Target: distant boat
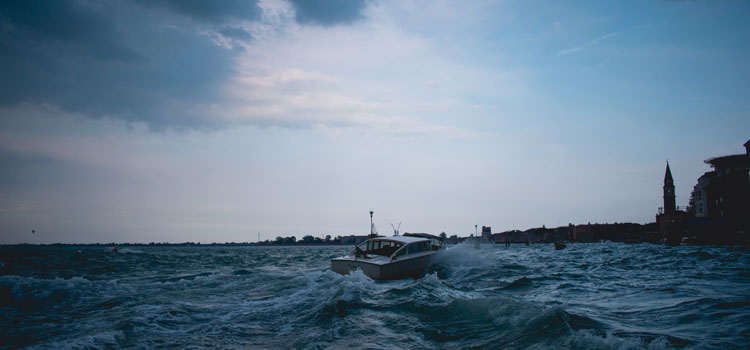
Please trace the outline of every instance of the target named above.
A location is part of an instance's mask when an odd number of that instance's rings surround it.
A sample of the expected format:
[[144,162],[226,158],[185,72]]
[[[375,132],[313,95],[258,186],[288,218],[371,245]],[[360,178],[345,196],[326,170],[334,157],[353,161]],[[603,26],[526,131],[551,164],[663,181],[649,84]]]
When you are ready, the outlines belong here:
[[366,275],[375,280],[394,280],[412,277],[422,277],[427,269],[432,263],[437,252],[445,248],[443,240],[439,237],[427,234],[406,233],[401,236],[372,238],[356,246],[347,256],[331,259],[331,269],[340,274],[346,274],[359,269]]
[[567,245],[561,242],[556,242],[555,241],[554,246],[556,250],[561,250],[565,248],[566,246]]

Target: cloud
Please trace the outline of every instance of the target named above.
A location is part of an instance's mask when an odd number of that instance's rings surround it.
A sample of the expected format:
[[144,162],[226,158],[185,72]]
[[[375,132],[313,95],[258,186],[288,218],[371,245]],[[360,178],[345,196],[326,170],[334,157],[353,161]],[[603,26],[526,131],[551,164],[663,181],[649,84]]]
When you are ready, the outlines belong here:
[[10,149],[0,148],[0,187],[5,186],[15,186],[21,183],[25,183],[35,177],[34,174],[42,171],[47,171],[50,166],[55,161],[46,155],[31,153],[26,153],[15,151]]
[[[293,23],[294,12],[289,3],[277,2],[265,3],[266,9],[262,9],[257,1],[232,0],[228,1],[168,0],[150,1],[133,0],[127,1],[106,0],[97,2],[41,0],[0,2],[0,85],[0,108],[28,104],[58,106],[61,110],[95,118],[113,117],[132,122],[145,122],[155,130],[174,128],[217,128],[225,126],[226,118],[211,115],[227,102],[224,87],[233,78],[237,55],[244,49],[253,49],[249,45],[257,35],[273,34],[275,39]],[[297,3],[299,17],[306,23],[335,24],[354,20],[365,2],[316,3]],[[287,8],[278,19],[263,13],[274,8]]]
[[[62,112],[93,119],[118,119],[134,124],[143,123],[153,130],[217,129],[245,125],[323,129],[357,128],[400,134],[468,135],[468,131],[449,125],[457,120],[452,115],[470,116],[477,102],[463,102],[459,94],[471,94],[472,98],[489,100],[506,90],[521,91],[519,81],[450,60],[447,47],[399,25],[400,8],[366,6],[368,1],[310,2],[272,0],[241,2],[106,0],[97,2],[41,0],[37,2],[0,2],[0,77],[0,114],[5,118],[24,118],[12,106],[50,106]],[[355,27],[341,26],[361,18],[367,21]],[[436,72],[452,72],[437,76],[444,84],[428,84],[436,79]]]
[[579,51],[596,44],[601,41],[615,37],[623,33],[621,32],[616,32],[607,34],[593,40],[580,46],[562,50],[558,51],[555,55],[565,55]]
[[5,50],[12,51],[18,49],[43,50],[44,47],[53,46],[61,47],[104,60],[122,62],[141,62],[147,60],[144,54],[124,43],[114,21],[108,20],[108,13],[115,10],[113,3],[103,2],[94,4],[72,1],[41,0],[32,2],[22,1],[8,1],[0,2],[0,19],[4,25],[1,33],[2,46]]
[[[66,111],[78,113],[95,118],[114,117],[133,122],[146,121],[155,129],[174,127],[212,127],[210,117],[200,114],[202,106],[220,101],[217,87],[231,75],[232,51],[220,48],[207,36],[203,34],[206,29],[191,23],[183,16],[171,12],[155,11],[131,2],[109,1],[91,2],[42,0],[33,2],[17,1],[0,2],[0,83],[0,108],[26,103],[57,106]],[[220,18],[230,10],[215,10],[210,18]],[[191,8],[185,7],[182,12],[188,13]]]
[[220,30],[219,29],[219,33],[227,37],[240,39],[243,40],[249,40],[253,37],[252,36],[248,31],[241,28],[231,27],[227,27]]
[[207,1],[199,0],[136,0],[140,4],[146,6],[160,7],[174,11],[196,20],[216,24],[222,24],[231,20],[244,20],[253,21],[258,19],[261,14],[261,10],[256,1],[238,0]]
[[294,128],[312,128],[326,131],[353,128],[366,129],[388,134],[412,135],[425,134],[453,137],[469,137],[469,132],[460,128],[430,124],[416,119],[396,114],[400,106],[388,101],[377,101],[346,90],[338,79],[315,71],[305,71],[297,68],[276,70],[272,69],[258,70],[256,65],[251,65],[254,69],[241,73],[227,89],[228,93],[235,98],[235,102],[215,111],[214,115],[223,116],[228,123],[239,124],[254,124],[264,126],[278,126]]
[[331,26],[341,24],[349,24],[364,17],[362,13],[367,3],[365,0],[289,0],[293,5],[296,11],[295,19],[298,23],[305,24],[317,24],[323,26]]

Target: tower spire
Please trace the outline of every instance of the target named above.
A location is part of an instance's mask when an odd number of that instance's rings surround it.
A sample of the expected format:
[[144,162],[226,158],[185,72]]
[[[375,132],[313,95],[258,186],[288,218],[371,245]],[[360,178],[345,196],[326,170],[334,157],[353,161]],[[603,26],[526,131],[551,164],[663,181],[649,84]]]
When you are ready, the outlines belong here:
[[663,190],[664,208],[664,212],[668,214],[676,212],[676,206],[675,189],[674,182],[669,165],[668,160],[665,173]]
[[664,177],[665,186],[668,182],[669,183],[673,184],[674,182],[669,165],[668,160],[667,162],[665,174],[665,179]]

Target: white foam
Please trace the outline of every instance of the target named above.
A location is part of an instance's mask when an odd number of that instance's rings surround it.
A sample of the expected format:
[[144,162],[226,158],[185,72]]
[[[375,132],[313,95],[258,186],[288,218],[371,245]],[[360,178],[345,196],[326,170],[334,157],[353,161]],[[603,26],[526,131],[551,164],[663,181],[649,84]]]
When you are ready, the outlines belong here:
[[143,251],[132,248],[122,248],[117,251],[120,253],[139,254],[145,253]]
[[573,331],[570,338],[566,342],[568,347],[594,349],[611,349],[626,350],[649,349],[658,350],[670,348],[668,340],[663,337],[659,337],[650,342],[640,337],[629,337],[625,338],[614,336],[611,332],[607,332],[604,337],[589,330],[581,329],[583,330]]
[[488,267],[497,264],[497,258],[495,255],[497,251],[494,246],[486,245],[479,245],[478,249],[474,244],[466,243],[461,243],[438,253],[436,261],[438,264],[453,267]]

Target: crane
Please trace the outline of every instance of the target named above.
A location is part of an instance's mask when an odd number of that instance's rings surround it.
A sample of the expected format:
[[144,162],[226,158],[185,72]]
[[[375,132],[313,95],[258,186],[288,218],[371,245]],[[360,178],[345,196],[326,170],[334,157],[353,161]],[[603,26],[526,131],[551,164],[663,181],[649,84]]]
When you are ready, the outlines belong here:
[[394,232],[394,236],[398,236],[399,235],[399,231],[401,224],[401,222],[400,221],[397,227],[392,223],[391,224],[392,228],[393,227]]

